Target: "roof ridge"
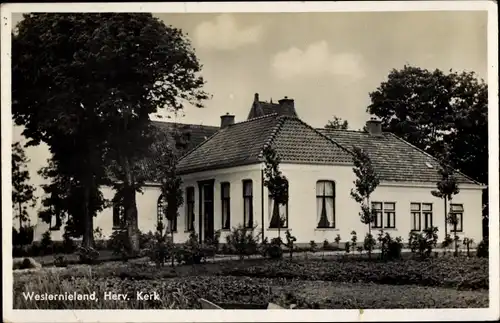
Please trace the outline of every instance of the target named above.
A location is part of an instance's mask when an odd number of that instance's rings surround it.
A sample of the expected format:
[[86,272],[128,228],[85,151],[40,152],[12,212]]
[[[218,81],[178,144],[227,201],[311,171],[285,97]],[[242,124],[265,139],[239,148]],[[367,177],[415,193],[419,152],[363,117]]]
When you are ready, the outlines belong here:
[[[391,132],[386,132],[391,135],[398,140],[402,142],[425,155],[440,164],[441,164],[439,160],[434,156],[428,153],[405,140],[403,139]],[[453,170],[463,176],[467,179],[471,180],[474,183],[478,185],[486,185],[483,183],[481,183],[475,180],[474,179],[453,167]]]
[[274,117],[278,115],[277,113],[271,113],[273,114],[269,114],[256,117],[239,122],[229,125],[229,127],[231,127],[237,125],[246,123],[258,120],[271,117]]
[[208,125],[199,124],[187,123],[173,122],[167,121],[151,120],[152,123],[159,123],[164,124],[175,125],[186,126],[184,125],[193,126],[206,127],[215,128],[219,128],[218,126]]
[[[194,147],[181,157],[178,161],[179,162],[187,157],[200,147],[209,141],[218,134],[220,133],[220,131],[225,129],[226,128],[221,128],[221,129],[210,136],[208,138],[198,145]],[[276,113],[274,114],[266,115],[257,117],[233,124],[229,125],[228,126],[227,128],[236,126],[237,125],[249,123],[255,121],[262,120],[260,119],[268,118],[272,116],[276,116],[278,114]]]
[[353,153],[331,138],[325,135],[319,131],[315,128],[305,122],[299,118],[294,116],[283,116],[286,117],[293,118],[297,120],[301,123],[307,127],[311,129],[322,137],[326,139],[330,142],[337,146],[349,154],[349,155],[354,156]]
[[[342,132],[347,132],[362,133],[366,133],[366,131],[361,130],[343,129],[333,129],[322,127],[324,128],[315,128],[318,130],[325,130],[331,132],[335,131]],[[390,133],[388,132],[382,132],[385,133]]]
[[265,141],[263,147],[260,151],[258,157],[259,160],[261,160],[263,156],[264,150],[267,146],[270,146],[278,133],[281,130],[284,123],[286,119],[285,116],[279,116],[276,118],[277,122],[274,126],[269,136]]
[[200,143],[200,144],[196,146],[191,149],[181,157],[177,160],[177,164],[178,163],[189,155],[191,154],[197,149],[203,145],[215,136],[220,132],[220,131],[221,130],[217,131],[211,135],[206,139]]

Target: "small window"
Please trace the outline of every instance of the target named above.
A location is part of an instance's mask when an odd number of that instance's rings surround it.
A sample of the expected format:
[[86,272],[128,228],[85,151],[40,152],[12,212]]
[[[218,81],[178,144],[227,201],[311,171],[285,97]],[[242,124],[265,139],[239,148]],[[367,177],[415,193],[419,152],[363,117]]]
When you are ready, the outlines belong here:
[[253,226],[253,184],[251,180],[244,180],[243,183],[243,188],[244,210],[244,224],[246,228],[252,228]]
[[336,227],[335,208],[335,182],[331,181],[326,181],[318,181],[316,185],[317,216],[317,228],[330,228],[332,229]]
[[161,223],[165,223],[165,219],[167,223],[166,232],[176,232],[177,230],[177,217],[174,217],[173,221],[169,220],[167,220],[166,215],[167,202],[163,195],[160,195],[157,202],[157,224]]
[[396,228],[395,217],[396,213],[395,212],[396,209],[395,202],[372,202],[372,208],[375,212],[375,217],[372,223],[372,228]]
[[450,207],[450,213],[449,217],[448,222],[452,225],[451,232],[463,232],[463,217],[464,209],[462,204],[451,204]]
[[433,214],[432,203],[411,203],[411,216],[412,226],[411,231],[420,231],[424,229],[433,228]]
[[119,229],[125,227],[126,222],[125,219],[125,214],[123,205],[122,205],[118,202],[114,202],[113,205],[113,229]]
[[230,208],[230,184],[228,183],[221,183],[221,200],[222,222],[222,229],[230,229],[230,213],[231,215]]
[[288,203],[281,205],[276,205],[274,200],[269,190],[267,191],[269,192],[268,197],[269,227],[272,228],[288,228]]
[[195,205],[195,191],[194,187],[190,187],[186,188],[186,231],[193,231],[194,229],[195,213],[194,215]]

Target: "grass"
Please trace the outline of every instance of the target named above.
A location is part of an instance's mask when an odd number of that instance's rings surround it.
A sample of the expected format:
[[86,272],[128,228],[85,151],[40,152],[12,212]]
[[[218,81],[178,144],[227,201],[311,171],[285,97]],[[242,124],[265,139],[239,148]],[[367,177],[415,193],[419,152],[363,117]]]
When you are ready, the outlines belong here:
[[[459,308],[488,306],[488,293],[487,286],[488,264],[486,259],[445,257],[424,261],[407,259],[394,262],[386,262],[351,259],[343,261],[337,258],[324,259],[303,259],[275,261],[259,259],[210,263],[199,265],[156,268],[147,264],[142,260],[134,260],[127,262],[109,262],[94,266],[82,265],[71,265],[66,268],[43,268],[39,271],[25,272],[14,272],[14,308],[19,309],[164,309],[191,309],[200,307],[198,298],[204,298],[228,308],[263,308],[269,301],[285,306],[296,304],[298,308],[328,308],[332,309],[381,308]],[[25,300],[23,292],[58,294],[78,292],[83,293],[95,292],[100,301],[41,301]],[[137,291],[150,292],[157,291],[162,299],[156,301],[141,301],[135,297]],[[124,293],[131,297],[127,302],[103,300],[104,292]],[[406,285],[396,285],[402,282]],[[407,277],[406,281],[400,279]]]

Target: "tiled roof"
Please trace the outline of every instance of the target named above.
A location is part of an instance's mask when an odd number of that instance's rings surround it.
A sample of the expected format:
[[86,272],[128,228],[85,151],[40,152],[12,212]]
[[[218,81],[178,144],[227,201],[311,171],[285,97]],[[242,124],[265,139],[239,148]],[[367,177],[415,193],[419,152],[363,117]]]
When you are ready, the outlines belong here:
[[[439,181],[440,177],[438,173],[439,164],[436,159],[415,147],[402,139],[391,133],[383,133],[377,136],[372,135],[367,132],[343,130],[321,129],[316,129],[350,151],[355,146],[356,146],[366,151],[371,158],[374,167],[382,180],[387,181],[420,182],[435,182]],[[479,184],[461,173],[457,173],[457,178],[460,183]]]
[[[183,124],[168,122],[152,121],[153,126],[157,130],[156,134],[157,138],[154,144],[154,150],[172,150],[178,159],[203,142],[219,130],[219,127],[190,124]],[[159,161],[157,160],[155,152],[151,150],[151,156],[142,160],[136,167],[138,167],[143,176],[149,181],[156,182],[155,173],[155,168]]]
[[191,124],[184,124],[169,122],[152,121],[152,123],[159,132],[164,135],[164,143],[176,148],[176,155],[180,157],[187,153],[207,139],[219,130],[220,127]]
[[273,114],[282,115],[293,116],[297,116],[296,111],[294,107],[289,105],[281,105],[277,103],[261,101],[254,102],[247,118],[248,120],[264,116]]
[[186,173],[259,163],[263,160],[261,154],[265,145],[272,144],[283,163],[332,164],[352,164],[352,156],[345,149],[334,143],[322,134],[295,117],[289,116],[280,116],[274,114],[261,117],[234,124],[222,129],[202,144],[179,160],[178,168],[181,173]]

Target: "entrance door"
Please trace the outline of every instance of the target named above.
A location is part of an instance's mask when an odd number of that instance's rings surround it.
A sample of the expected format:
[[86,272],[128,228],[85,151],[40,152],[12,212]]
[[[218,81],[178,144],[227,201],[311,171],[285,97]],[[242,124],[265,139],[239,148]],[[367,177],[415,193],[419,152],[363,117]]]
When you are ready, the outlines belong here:
[[207,239],[212,239],[214,235],[214,180],[199,182],[200,210],[200,231],[200,242],[207,241]]

